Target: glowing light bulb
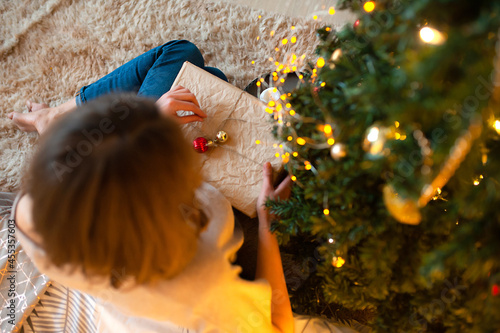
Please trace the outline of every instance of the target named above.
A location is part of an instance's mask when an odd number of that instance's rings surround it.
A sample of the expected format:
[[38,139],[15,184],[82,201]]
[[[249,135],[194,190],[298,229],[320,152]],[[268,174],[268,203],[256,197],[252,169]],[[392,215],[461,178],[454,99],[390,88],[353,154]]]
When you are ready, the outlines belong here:
[[339,268],[343,266],[345,262],[345,260],[341,257],[333,257],[332,261],[332,265],[337,268]]
[[330,213],[329,209],[324,209],[323,214],[324,212],[324,215],[328,216]]
[[300,137],[296,139],[297,143],[297,144],[301,145],[305,145],[306,141],[306,140]]
[[335,10],[334,7],[330,7],[328,12],[330,16],[331,15],[334,15],[335,14]]
[[370,12],[372,12],[375,8],[375,2],[371,1],[369,1],[365,3],[363,7],[365,11],[369,13]]
[[292,36],[291,39],[291,43],[296,43],[297,39],[297,37],[296,36]]
[[261,142],[260,140],[256,140],[255,142],[258,146]]
[[287,40],[286,38],[282,40],[282,44],[285,45],[288,43],[288,38]]
[[294,110],[290,110],[289,114],[291,115],[289,116],[294,116],[296,112]]
[[317,20],[318,18],[317,14],[316,16],[315,14],[313,17],[313,20]]
[[318,68],[322,68],[325,64],[325,62],[324,58],[320,57],[317,61],[317,66]]
[[500,133],[500,120],[496,120],[494,123],[494,128],[499,135]]
[[420,30],[420,38],[426,43],[434,45],[438,45],[442,44],[445,40],[443,34],[435,29],[429,27],[425,27]]
[[293,137],[292,136],[288,136],[287,139],[288,141],[292,141],[293,139]]
[[294,152],[292,153],[293,157],[297,157],[298,156],[298,152]]
[[398,128],[399,128],[400,124],[398,121],[395,121],[395,127]]
[[296,176],[291,176],[291,180],[294,181],[298,180],[297,179]]
[[251,61],[252,64],[255,64],[255,61]]
[[333,244],[335,242],[333,238],[329,238],[328,242],[331,244]]
[[325,134],[329,135],[330,134],[332,133],[332,129],[331,125],[327,124],[328,125],[325,125],[323,130]]
[[327,141],[328,145],[332,145],[336,142],[335,141],[333,138],[329,138]]
[[291,30],[295,30],[296,27],[295,26],[291,26]]
[[371,128],[367,136],[367,140],[371,142],[376,142],[378,140],[379,134],[379,129],[376,127],[372,127],[374,128]]
[[275,157],[279,158],[281,156],[279,155],[281,154],[277,153],[276,152]]

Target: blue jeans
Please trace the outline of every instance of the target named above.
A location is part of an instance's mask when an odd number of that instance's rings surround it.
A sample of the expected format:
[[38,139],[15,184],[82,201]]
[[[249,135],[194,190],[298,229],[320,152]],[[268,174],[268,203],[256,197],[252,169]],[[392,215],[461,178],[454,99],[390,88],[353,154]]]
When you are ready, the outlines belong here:
[[80,89],[79,94],[76,98],[77,106],[96,98],[102,95],[114,92],[134,92],[140,95],[157,99],[170,90],[173,83],[184,62],[187,61],[226,81],[227,79],[223,72],[216,68],[204,66],[204,60],[198,48],[191,42],[184,40],[175,40],[152,49],[121,66],[112,72],[95,82]]

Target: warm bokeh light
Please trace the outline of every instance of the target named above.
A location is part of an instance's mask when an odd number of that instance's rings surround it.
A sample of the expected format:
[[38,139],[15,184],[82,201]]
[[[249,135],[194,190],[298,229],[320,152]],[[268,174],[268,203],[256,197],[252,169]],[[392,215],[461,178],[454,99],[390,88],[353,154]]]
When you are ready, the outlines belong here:
[[493,126],[497,133],[500,134],[500,120],[497,120],[495,121]]
[[345,263],[345,260],[341,257],[333,257],[332,264],[334,267],[338,268],[342,267]]
[[323,213],[325,214],[323,215],[329,215],[330,213],[329,209],[324,209]]
[[261,143],[261,141],[260,140],[256,140],[255,142],[257,145]]
[[325,62],[324,58],[320,57],[317,61],[317,67],[320,68],[324,67],[325,63]]
[[330,134],[332,133],[332,129],[331,125],[327,124],[328,125],[325,125],[323,130],[325,134],[329,135]]
[[376,127],[374,127],[370,129],[368,134],[367,136],[367,140],[371,142],[374,142],[378,140],[379,134],[379,129]]
[[425,27],[420,30],[420,38],[426,43],[437,45],[442,44],[445,40],[445,38],[442,33],[438,31],[435,29],[429,27]]
[[367,2],[366,2],[363,7],[365,11],[369,13],[370,12],[372,12],[375,8],[375,2],[371,1]]
[[330,7],[328,12],[330,16],[331,15],[334,15],[335,14],[335,10],[334,7]]
[[297,144],[301,145],[305,145],[306,141],[306,140],[300,137],[296,139],[297,143]]

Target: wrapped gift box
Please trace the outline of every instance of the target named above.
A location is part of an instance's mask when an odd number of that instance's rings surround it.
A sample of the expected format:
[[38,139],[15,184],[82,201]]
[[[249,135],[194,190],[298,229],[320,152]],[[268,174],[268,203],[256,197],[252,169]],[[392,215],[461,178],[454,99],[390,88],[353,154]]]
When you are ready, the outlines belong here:
[[215,139],[218,131],[223,130],[228,134],[228,141],[213,148],[201,155],[203,161],[201,171],[206,181],[221,191],[234,207],[251,217],[256,215],[256,201],[260,191],[262,180],[262,168],[264,163],[270,161],[274,170],[279,171],[282,166],[282,159],[276,157],[277,150],[274,146],[279,144],[271,133],[273,127],[269,114],[265,112],[265,104],[255,97],[186,61],[180,71],[173,85],[180,85],[188,89],[196,96],[201,108],[208,116],[203,122],[190,123],[183,126],[183,130],[187,139],[191,142],[200,136],[209,139]]

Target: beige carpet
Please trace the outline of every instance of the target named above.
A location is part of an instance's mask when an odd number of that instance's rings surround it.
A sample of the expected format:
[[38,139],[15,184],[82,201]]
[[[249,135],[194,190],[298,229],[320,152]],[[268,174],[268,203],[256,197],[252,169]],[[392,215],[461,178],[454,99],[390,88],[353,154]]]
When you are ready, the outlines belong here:
[[[267,58],[272,57],[282,62],[293,53],[313,58],[317,41],[315,33],[319,23],[251,9],[246,7],[222,2],[211,2],[196,0],[144,0],[140,1],[90,0],[2,0],[0,6],[0,109],[0,191],[15,191],[19,186],[23,168],[36,144],[37,135],[24,133],[16,129],[6,117],[6,113],[25,111],[25,100],[30,99],[37,102],[46,102],[53,106],[71,98],[78,88],[92,82],[129,60],[153,47],[173,39],[186,39],[195,43],[203,53],[208,65],[218,67],[225,72],[232,84],[243,88],[254,78],[276,68]],[[298,37],[297,43],[283,46],[280,41],[293,35]],[[274,50],[280,46],[279,54]],[[293,24],[297,29],[291,30]]]

